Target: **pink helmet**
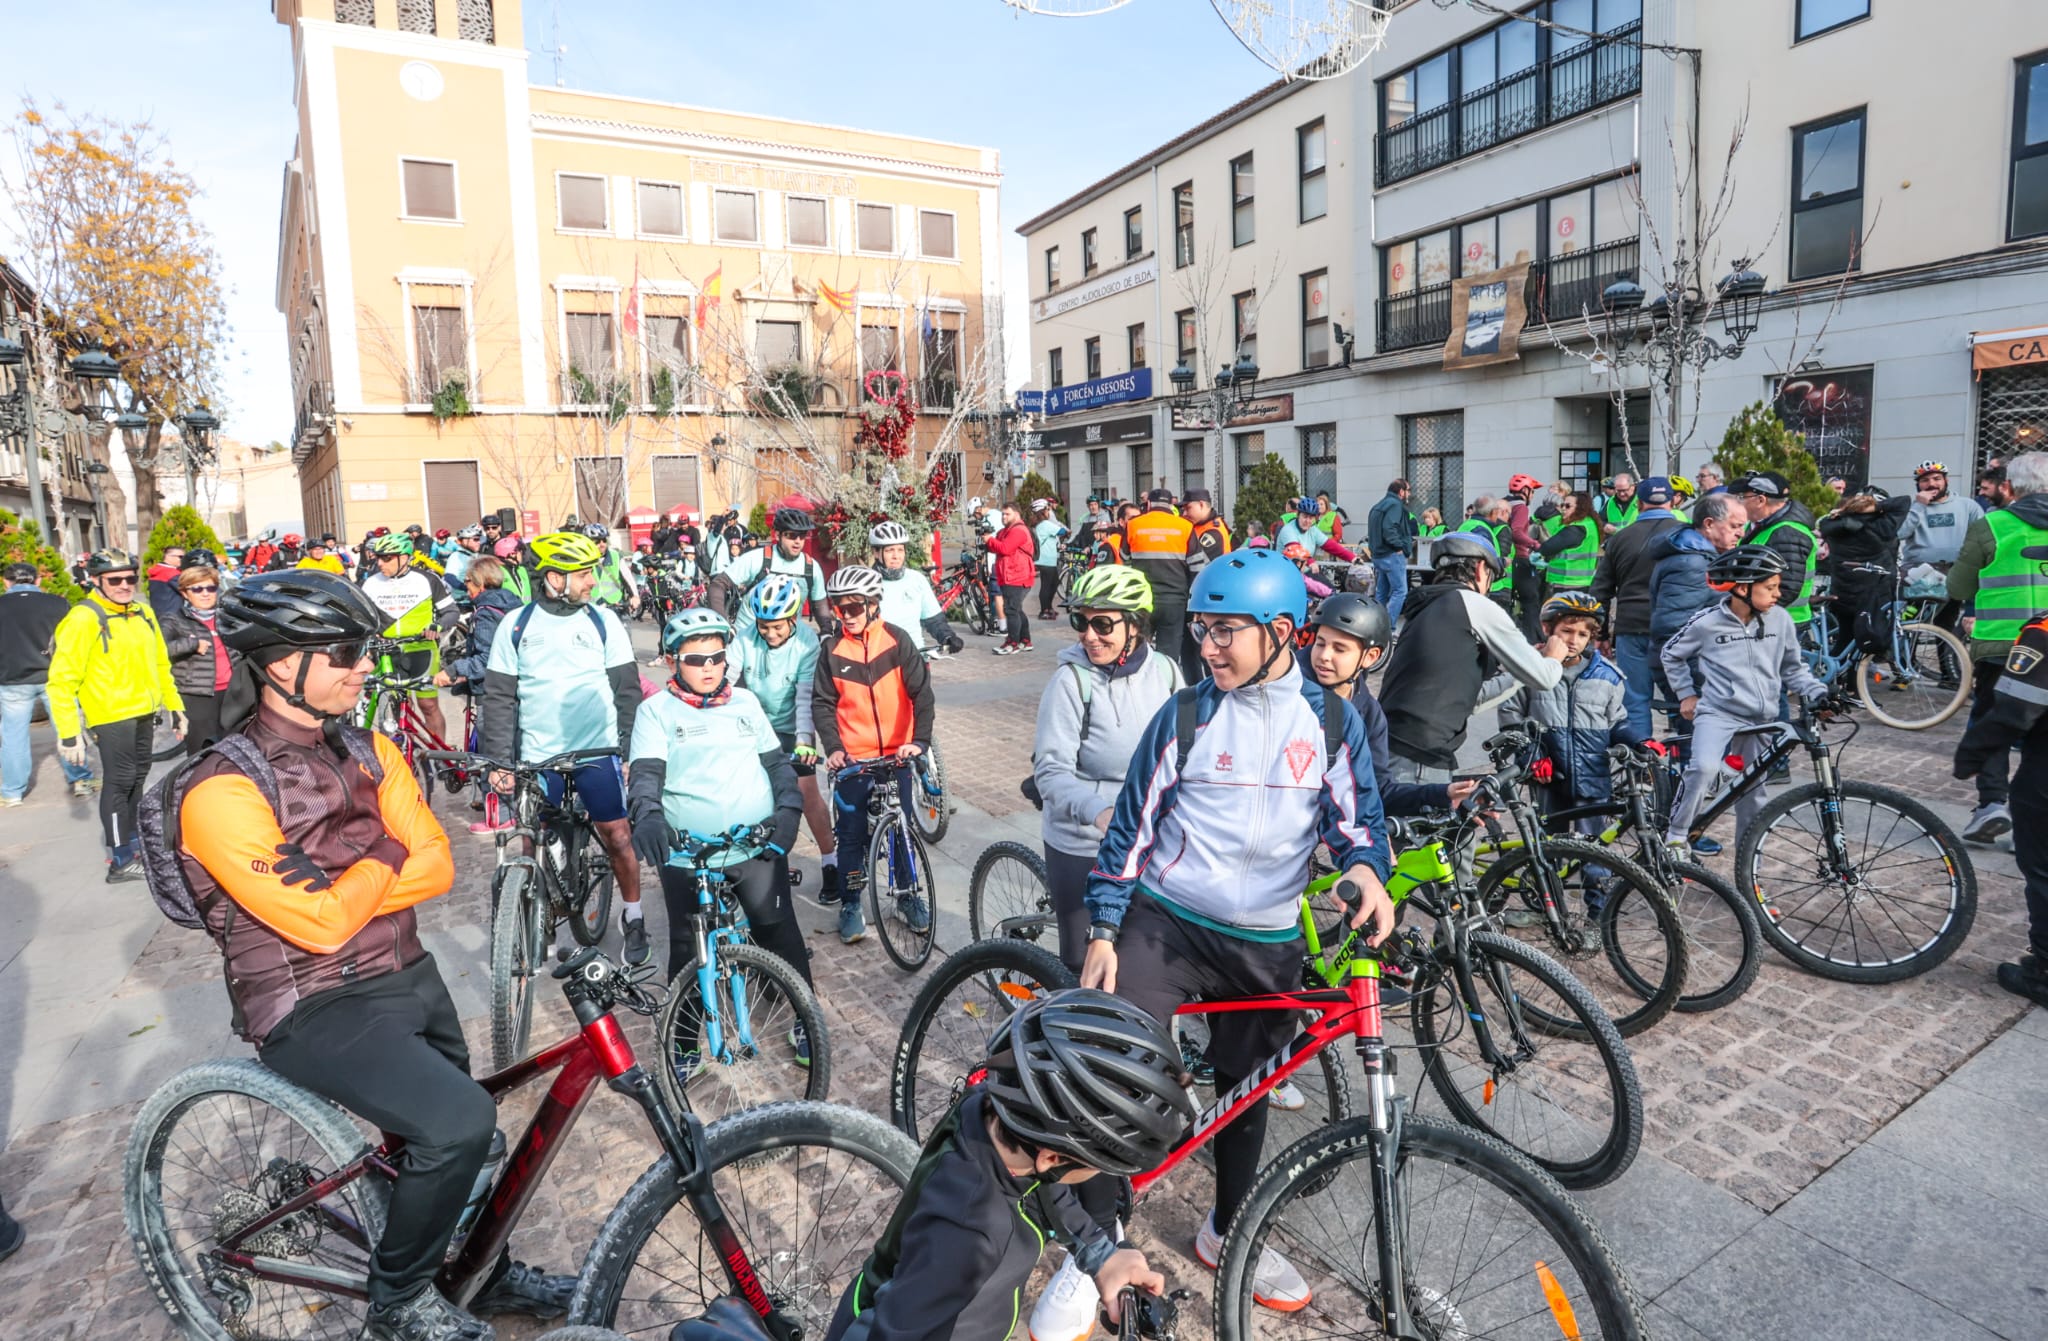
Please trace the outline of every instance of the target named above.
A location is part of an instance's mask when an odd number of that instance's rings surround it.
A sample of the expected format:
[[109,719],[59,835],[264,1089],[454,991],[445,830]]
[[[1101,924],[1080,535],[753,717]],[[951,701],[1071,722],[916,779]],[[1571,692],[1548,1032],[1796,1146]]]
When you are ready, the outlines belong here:
[[507,560],[516,560],[521,544],[520,540],[515,536],[508,536],[497,541],[493,548],[493,552],[496,557]]

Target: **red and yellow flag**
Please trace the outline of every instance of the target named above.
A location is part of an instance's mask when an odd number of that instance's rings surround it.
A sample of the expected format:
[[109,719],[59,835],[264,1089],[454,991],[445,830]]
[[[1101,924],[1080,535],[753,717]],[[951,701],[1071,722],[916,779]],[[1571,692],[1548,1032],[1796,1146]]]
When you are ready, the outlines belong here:
[[706,323],[708,309],[718,304],[722,295],[722,262],[706,280],[700,290],[696,305],[696,325],[701,329]]
[[854,302],[854,295],[848,291],[839,291],[819,281],[818,286],[819,296],[831,307],[842,314],[850,312]]

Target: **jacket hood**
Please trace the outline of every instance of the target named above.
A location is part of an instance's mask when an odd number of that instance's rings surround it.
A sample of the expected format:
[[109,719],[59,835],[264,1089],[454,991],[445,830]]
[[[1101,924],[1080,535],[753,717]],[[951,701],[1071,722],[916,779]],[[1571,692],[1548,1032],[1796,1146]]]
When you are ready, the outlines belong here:
[[1714,550],[1714,544],[1692,525],[1668,531],[1653,538],[1650,543],[1648,554],[1653,560],[1667,557],[1680,552],[1695,552],[1711,554]]
[[509,612],[519,608],[525,603],[514,593],[502,587],[486,589],[473,603],[477,609],[489,608]]
[[1401,620],[1404,624],[1411,621],[1420,610],[1441,599],[1448,593],[1462,589],[1452,584],[1433,582],[1407,594],[1402,610]]
[[2005,509],[2030,525],[2038,527],[2048,528],[2048,494],[2029,494],[2018,498]]

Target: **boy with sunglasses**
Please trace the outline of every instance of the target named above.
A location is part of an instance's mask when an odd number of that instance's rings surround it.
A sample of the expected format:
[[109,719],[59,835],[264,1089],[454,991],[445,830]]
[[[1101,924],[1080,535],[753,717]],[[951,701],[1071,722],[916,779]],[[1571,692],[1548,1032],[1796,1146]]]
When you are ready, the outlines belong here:
[[[873,568],[849,564],[837,570],[827,584],[827,599],[839,626],[823,647],[815,673],[813,719],[819,742],[831,769],[891,756],[906,764],[930,747],[934,702],[926,663],[907,633],[879,619],[883,576]],[[868,830],[867,800],[876,775],[864,772],[834,780],[835,838],[841,861],[839,933],[844,944],[858,943],[867,934],[862,910]],[[930,926],[931,911],[916,895],[905,895],[897,910],[911,929],[920,933]],[[913,808],[911,769],[896,771],[896,783],[906,813]]]

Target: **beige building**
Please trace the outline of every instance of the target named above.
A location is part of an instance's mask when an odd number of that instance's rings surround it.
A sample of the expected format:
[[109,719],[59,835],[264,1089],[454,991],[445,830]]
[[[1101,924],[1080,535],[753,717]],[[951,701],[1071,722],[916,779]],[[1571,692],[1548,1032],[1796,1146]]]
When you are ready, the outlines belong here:
[[[918,405],[917,450],[974,445],[959,429],[966,408],[987,404],[984,369],[1000,367],[998,314],[998,161],[994,150],[528,84],[519,0],[275,0],[276,18],[292,28],[299,144],[283,176],[276,300],[287,321],[297,413],[293,444],[307,530],[356,535],[375,525],[457,528],[503,506],[520,511],[522,527],[553,526],[566,514],[618,524],[630,509],[745,509],[795,488],[816,492],[841,469],[870,392],[906,387]],[[978,472],[979,461],[959,460],[951,478]]]

